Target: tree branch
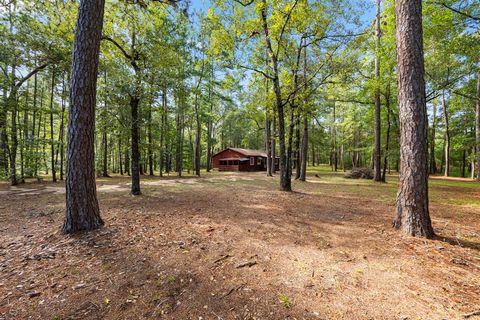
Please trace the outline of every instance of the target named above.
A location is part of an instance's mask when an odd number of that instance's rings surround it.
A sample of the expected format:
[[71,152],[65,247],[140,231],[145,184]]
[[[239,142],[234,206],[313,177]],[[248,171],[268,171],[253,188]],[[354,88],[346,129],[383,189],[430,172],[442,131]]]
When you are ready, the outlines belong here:
[[49,64],[50,63],[45,63],[41,65],[36,67],[25,76],[17,83],[15,85],[16,88],[20,88],[22,84],[26,81],[31,77],[40,71],[46,68]]
[[254,4],[254,0],[251,0],[244,3],[242,0],[232,0],[235,2],[245,7],[246,7],[252,4],[253,2]]
[[480,17],[476,16],[473,16],[465,12],[459,10],[453,7],[448,5],[444,2],[438,2],[436,3],[443,7],[452,11],[463,16],[476,21],[480,21]]
[[295,8],[298,3],[298,0],[295,0],[295,1],[292,7],[287,14],[287,16],[283,25],[278,39],[277,40],[277,47],[276,54],[274,54],[278,57],[279,52],[281,45],[282,39],[287,25]]
[[106,40],[114,44],[122,53],[125,57],[127,59],[130,61],[132,61],[132,56],[128,54],[124,48],[117,42],[112,38],[104,35],[102,35],[101,40]]
[[265,77],[271,80],[272,80],[275,78],[273,77],[261,70],[251,67],[240,65],[237,66],[240,68],[242,68],[248,70],[254,71],[261,74]]

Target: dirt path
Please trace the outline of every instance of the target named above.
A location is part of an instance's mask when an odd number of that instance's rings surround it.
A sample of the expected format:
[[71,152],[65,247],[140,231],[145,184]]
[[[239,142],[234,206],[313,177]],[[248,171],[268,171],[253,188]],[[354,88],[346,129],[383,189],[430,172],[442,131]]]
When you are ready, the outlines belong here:
[[[127,178],[101,179],[98,183],[100,203],[107,227],[88,234],[65,236],[58,231],[62,221],[64,195],[60,184],[30,184],[14,190],[2,184],[0,191],[0,319],[332,319],[460,319],[465,314],[480,309],[480,213],[473,207],[432,203],[432,213],[436,231],[443,238],[431,241],[401,237],[390,229],[394,202],[355,192],[371,186],[337,186],[327,180],[294,185],[297,192],[288,194],[275,191],[277,182],[256,174],[217,174],[201,178],[144,178],[142,197],[131,198]],[[452,215],[452,207],[460,214]],[[457,217],[466,217],[467,223]]]

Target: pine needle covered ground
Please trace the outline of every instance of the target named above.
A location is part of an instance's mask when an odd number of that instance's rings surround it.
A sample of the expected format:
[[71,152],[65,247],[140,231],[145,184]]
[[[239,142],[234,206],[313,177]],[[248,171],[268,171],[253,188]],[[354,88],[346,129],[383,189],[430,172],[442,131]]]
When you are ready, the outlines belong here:
[[2,184],[0,190],[0,319],[355,319],[459,319],[480,310],[480,184],[460,179],[432,178],[430,184],[431,215],[438,239],[430,240],[403,237],[391,229],[397,185],[395,176],[389,176],[387,184],[377,184],[370,181],[344,179],[342,173],[331,173],[326,169],[311,168],[308,183],[295,182],[293,193],[277,192],[278,178],[266,178],[263,173],[210,173],[201,177],[143,177],[142,197],[129,197],[129,177],[117,177],[97,180],[99,200],[106,227],[90,233],[67,237],[60,233],[64,208],[64,189],[61,183],[28,183],[17,188]]

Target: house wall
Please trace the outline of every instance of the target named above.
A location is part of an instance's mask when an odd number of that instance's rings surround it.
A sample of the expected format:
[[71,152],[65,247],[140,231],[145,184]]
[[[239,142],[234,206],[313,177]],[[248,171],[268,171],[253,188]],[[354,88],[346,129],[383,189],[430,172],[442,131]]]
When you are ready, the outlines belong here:
[[250,161],[248,164],[232,165],[220,165],[220,159],[229,158],[251,158],[249,157],[229,149],[227,149],[215,155],[212,160],[213,164],[213,168],[215,168],[221,171],[261,171],[266,170],[263,165],[267,159],[263,158],[262,163],[259,165],[257,165],[258,161],[256,160],[260,157],[255,157],[255,162],[253,166],[250,165]]

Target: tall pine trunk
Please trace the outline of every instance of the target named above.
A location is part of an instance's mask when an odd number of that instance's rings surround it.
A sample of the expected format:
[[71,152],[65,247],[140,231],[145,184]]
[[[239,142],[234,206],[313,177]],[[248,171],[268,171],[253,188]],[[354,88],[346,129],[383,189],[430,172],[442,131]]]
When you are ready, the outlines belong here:
[[131,96],[130,100],[131,114],[131,151],[132,155],[131,168],[131,175],[132,179],[131,192],[132,195],[141,195],[140,184],[140,165],[139,136],[139,129],[138,125],[139,119],[138,112],[140,99],[135,96]]
[[401,230],[408,235],[432,238],[434,234],[429,214],[428,198],[427,137],[427,120],[425,90],[422,21],[422,0],[395,0],[396,25],[397,65],[398,100],[400,119],[400,181],[396,204],[396,216],[393,224],[395,228]]
[[95,124],[96,89],[100,42],[103,24],[104,0],[82,0],[79,7],[74,43],[71,83],[70,90],[70,108],[68,129],[67,154],[66,209],[66,216],[63,228],[64,233],[71,233],[83,230],[90,230],[101,227],[104,223],[100,216],[98,201],[96,195],[94,146]]

